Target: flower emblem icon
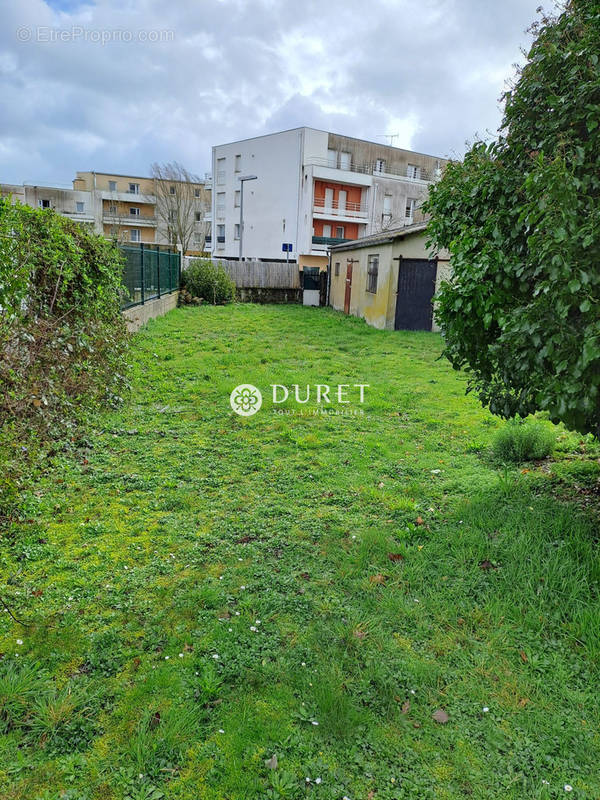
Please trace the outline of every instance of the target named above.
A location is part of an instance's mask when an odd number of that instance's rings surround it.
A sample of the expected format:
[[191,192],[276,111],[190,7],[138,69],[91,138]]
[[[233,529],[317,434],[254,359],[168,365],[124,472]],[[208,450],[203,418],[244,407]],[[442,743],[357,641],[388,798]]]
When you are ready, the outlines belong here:
[[250,384],[243,384],[238,386],[231,392],[230,399],[230,404],[233,411],[239,415],[244,416],[252,416],[262,407],[262,394],[258,388]]

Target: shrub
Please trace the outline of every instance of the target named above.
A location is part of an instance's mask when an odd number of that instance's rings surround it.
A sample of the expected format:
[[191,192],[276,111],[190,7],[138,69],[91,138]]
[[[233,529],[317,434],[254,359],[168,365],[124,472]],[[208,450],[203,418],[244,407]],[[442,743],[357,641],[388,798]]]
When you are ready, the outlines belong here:
[[232,302],[235,296],[235,285],[222,266],[207,259],[194,259],[190,265],[186,268],[182,276],[184,288],[194,297],[201,298],[214,305]]
[[440,288],[436,315],[444,337],[446,355],[456,369],[469,367],[469,386],[492,412],[506,418],[546,411],[553,422],[563,421],[569,428],[600,437],[600,221],[599,204],[600,128],[598,116],[600,97],[600,3],[596,0],[571,0],[557,5],[563,13],[543,17],[532,31],[536,35],[526,64],[519,69],[516,84],[504,94],[505,112],[498,138],[491,143],[476,141],[461,163],[450,163],[441,181],[433,185],[423,210],[432,217],[428,227],[432,245],[451,250],[453,277]]
[[496,459],[502,462],[520,462],[545,458],[553,451],[556,441],[554,432],[543,424],[539,422],[516,419],[510,421],[498,431],[493,442],[493,452]]
[[0,429],[16,422],[16,437],[20,430],[35,430],[42,438],[55,437],[72,426],[80,412],[108,399],[114,400],[123,386],[127,335],[120,309],[122,258],[113,243],[49,209],[42,211],[0,198]]

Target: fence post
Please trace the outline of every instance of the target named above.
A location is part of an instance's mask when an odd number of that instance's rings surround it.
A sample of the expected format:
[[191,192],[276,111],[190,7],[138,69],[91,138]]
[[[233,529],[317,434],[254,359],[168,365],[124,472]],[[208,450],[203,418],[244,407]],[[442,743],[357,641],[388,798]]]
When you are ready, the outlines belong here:
[[162,297],[161,296],[161,292],[160,269],[160,258],[161,252],[159,247],[157,245],[157,274],[158,294],[158,298]]
[[140,252],[141,256],[140,260],[141,282],[141,304],[143,305],[145,301],[145,280],[144,257],[144,247],[143,243],[140,243]]

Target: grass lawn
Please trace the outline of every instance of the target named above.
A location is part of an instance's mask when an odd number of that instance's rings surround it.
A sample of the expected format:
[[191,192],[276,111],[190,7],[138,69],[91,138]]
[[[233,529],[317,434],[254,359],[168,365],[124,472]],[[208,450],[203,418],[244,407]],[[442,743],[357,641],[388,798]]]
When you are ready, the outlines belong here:
[[[438,360],[442,340],[435,334],[381,332],[331,311],[298,307],[240,305],[181,309],[153,322],[134,339],[133,392],[122,409],[99,416],[86,448],[57,456],[27,500],[26,514],[0,548],[12,606],[29,628],[0,615],[0,792],[1,800],[173,800],[466,798],[551,798],[555,797],[600,798],[599,674],[600,628],[598,517],[581,499],[600,477],[590,444],[559,430],[555,462],[502,469],[488,455],[493,434],[502,424],[465,393],[466,378]],[[269,384],[369,384],[359,415],[275,414],[268,389]],[[236,416],[228,404],[232,388],[249,382],[263,389],[264,407],[253,417]]]

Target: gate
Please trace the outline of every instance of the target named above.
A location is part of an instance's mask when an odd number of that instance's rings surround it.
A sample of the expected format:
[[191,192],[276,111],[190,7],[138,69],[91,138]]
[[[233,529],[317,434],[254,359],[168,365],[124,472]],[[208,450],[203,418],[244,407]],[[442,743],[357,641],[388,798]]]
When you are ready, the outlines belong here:
[[395,315],[395,330],[432,330],[433,314],[433,308],[432,299],[435,292],[435,288],[437,269],[437,261],[422,259],[409,259],[399,258],[398,285]]

